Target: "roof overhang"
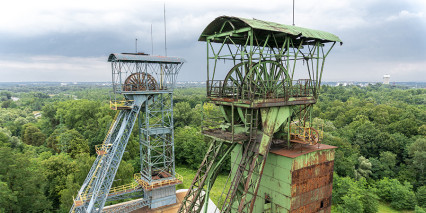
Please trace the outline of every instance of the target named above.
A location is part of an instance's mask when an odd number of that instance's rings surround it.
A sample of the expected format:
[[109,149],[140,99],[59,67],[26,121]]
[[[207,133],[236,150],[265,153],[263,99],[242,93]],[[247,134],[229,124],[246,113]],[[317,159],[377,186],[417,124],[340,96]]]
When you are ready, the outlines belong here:
[[262,40],[262,33],[265,37],[272,32],[279,35],[288,35],[298,39],[320,41],[321,43],[334,42],[340,42],[342,45],[342,42],[339,37],[331,33],[323,31],[282,24],[254,19],[248,19],[236,17],[226,16],[220,16],[213,21],[207,26],[199,37],[199,41],[206,41],[213,37],[220,37],[222,33],[223,37],[228,35],[232,37],[233,36],[241,36],[237,33],[247,31],[247,29],[253,29],[259,35],[258,39]]
[[140,63],[152,63],[173,64],[181,64],[186,62],[183,58],[173,57],[159,56],[155,56],[143,54],[139,54],[133,53],[135,54],[129,53],[111,53],[108,58],[108,62],[119,62]]

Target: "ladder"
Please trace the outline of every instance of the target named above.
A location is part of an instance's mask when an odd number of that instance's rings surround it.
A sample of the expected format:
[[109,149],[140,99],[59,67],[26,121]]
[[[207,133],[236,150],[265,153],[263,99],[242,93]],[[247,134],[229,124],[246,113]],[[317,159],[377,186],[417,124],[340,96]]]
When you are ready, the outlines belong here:
[[208,206],[204,206],[206,202],[208,202],[209,197],[209,193],[215,181],[224,162],[224,159],[228,156],[233,149],[237,143],[228,144],[222,141],[214,140],[211,144],[192,182],[190,187],[187,192],[184,198],[181,206],[178,212],[181,213],[185,212],[198,213],[202,210],[203,206],[206,211]]
[[[268,152],[263,156],[259,154],[259,142],[257,133],[258,127],[259,110],[255,109],[247,109],[246,118],[250,136],[249,142],[243,145],[243,153],[227,194],[222,207],[222,212],[231,212],[233,209],[239,212],[252,212],[262,174],[265,160]],[[267,148],[269,149],[271,143],[270,141]],[[254,172],[258,173],[254,176],[253,176]]]
[[103,151],[102,154],[98,154],[97,158],[94,163],[79,192],[69,213],[80,212],[101,212],[104,206],[108,196],[108,193],[110,189],[118,168],[126,146],[137,117],[141,108],[141,105],[135,105],[130,109],[121,110],[109,131],[102,147]]

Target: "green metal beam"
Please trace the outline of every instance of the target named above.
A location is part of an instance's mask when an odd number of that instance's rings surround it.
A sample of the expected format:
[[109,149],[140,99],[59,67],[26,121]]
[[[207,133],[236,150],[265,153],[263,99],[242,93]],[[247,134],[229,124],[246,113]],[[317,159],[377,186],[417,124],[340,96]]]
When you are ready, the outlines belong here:
[[248,27],[244,27],[246,28],[243,28],[236,30],[225,32],[220,33],[212,35],[207,36],[207,40],[215,40],[213,39],[218,38],[226,36],[232,36],[235,32],[236,34],[250,31],[253,28]]

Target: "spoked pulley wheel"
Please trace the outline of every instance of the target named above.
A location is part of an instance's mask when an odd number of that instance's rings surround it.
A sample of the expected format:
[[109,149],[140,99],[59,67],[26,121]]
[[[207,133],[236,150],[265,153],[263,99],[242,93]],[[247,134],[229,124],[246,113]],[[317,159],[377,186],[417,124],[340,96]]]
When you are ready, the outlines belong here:
[[137,91],[152,90],[156,90],[158,87],[157,83],[155,79],[152,75],[145,73],[133,73],[126,79],[123,88],[124,91]]
[[226,76],[223,82],[222,88],[222,92],[224,96],[229,95],[234,96],[241,93],[241,91],[243,84],[244,77],[249,70],[249,65],[244,62],[236,64],[234,67],[233,66]]
[[285,83],[290,80],[287,70],[277,61],[261,61],[251,67],[249,72],[245,75],[244,79],[244,83],[255,97],[272,98],[280,96],[284,91]]

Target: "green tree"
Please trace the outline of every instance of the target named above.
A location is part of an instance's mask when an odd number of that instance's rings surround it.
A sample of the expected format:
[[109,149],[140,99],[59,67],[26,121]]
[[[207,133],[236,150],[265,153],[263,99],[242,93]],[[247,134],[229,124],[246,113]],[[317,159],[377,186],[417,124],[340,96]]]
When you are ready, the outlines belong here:
[[419,205],[423,208],[426,208],[426,186],[422,186],[418,188],[416,194],[417,201]]
[[416,171],[416,175],[417,185],[421,186],[425,185],[426,179],[425,175],[426,163],[426,138],[422,137],[419,137],[415,142],[411,144],[407,147],[409,159],[408,158],[409,166],[409,167],[415,171]]
[[60,142],[60,135],[65,132],[69,130],[68,129],[65,125],[59,125],[53,132],[48,138],[47,141],[47,147],[52,148],[55,152],[60,153],[61,151],[59,146]]
[[5,134],[2,132],[0,132],[0,147],[7,146],[9,146],[9,137]]
[[337,210],[340,212],[358,212],[373,213],[378,211],[378,197],[376,194],[376,189],[369,186],[365,178],[362,178],[357,181],[351,178],[347,177],[339,177],[338,175],[334,175],[333,188],[333,194],[332,201],[334,205],[337,205]]
[[61,152],[64,152],[69,153],[72,158],[74,158],[77,154],[84,153],[89,153],[89,149],[88,142],[79,132],[73,129],[69,130],[67,130],[59,135],[58,138],[59,142],[58,147]]
[[54,155],[47,159],[42,161],[43,170],[43,174],[47,177],[47,185],[46,192],[47,196],[53,203],[54,209],[58,209],[60,205],[60,192],[66,188],[67,176],[70,174],[76,173],[76,164],[73,160],[69,155],[65,153],[60,153],[62,154]]
[[380,153],[380,158],[381,166],[383,173],[382,177],[394,177],[394,171],[396,164],[396,154],[393,153],[389,151],[385,151]]
[[335,150],[335,159],[334,169],[338,175],[343,176],[355,177],[354,176],[355,165],[358,164],[358,158],[359,152],[357,148],[353,146],[348,142],[340,137],[334,136],[333,135],[326,132],[324,136],[323,142],[337,147],[339,148]]
[[401,184],[398,180],[394,179],[390,179],[385,177],[385,178],[377,182],[376,186],[379,197],[386,202],[390,202],[392,207],[399,210],[404,209],[414,209],[416,202],[416,197],[412,189],[412,185],[407,182]]
[[367,178],[372,174],[371,169],[372,169],[372,165],[369,160],[362,156],[361,155],[358,159],[358,167],[354,172],[355,174],[355,178],[358,180],[363,177],[366,178]]
[[[0,196],[0,202],[8,202],[7,205],[1,205],[5,212],[36,212],[51,211],[51,203],[46,197],[43,192],[45,188],[46,182],[45,177],[41,171],[41,167],[38,161],[32,158],[33,153],[19,153],[8,147],[0,147],[0,188],[1,186],[0,194],[5,193],[8,195],[4,196]],[[4,183],[8,185],[6,187]]]
[[191,122],[192,117],[191,108],[190,104],[187,102],[180,102],[175,105],[173,110],[174,112],[174,119],[175,127],[180,127],[189,126]]
[[10,190],[7,183],[5,182],[0,181],[0,212],[4,212],[9,211],[12,209],[12,205],[16,205],[17,201],[17,193]]
[[35,146],[39,146],[43,144],[44,143],[46,138],[45,134],[42,133],[39,128],[38,128],[34,125],[29,123],[29,124],[24,125],[22,137],[22,141],[26,144]]
[[204,157],[204,155],[208,148],[207,144],[204,140],[204,138],[199,129],[192,127],[187,126],[185,127],[176,129],[175,134],[175,158],[177,163],[181,164],[185,164],[194,169],[198,168]]
[[412,189],[412,185],[410,183],[406,182],[405,181],[404,185],[400,184],[394,186],[393,188],[392,195],[392,199],[391,206],[396,209],[400,210],[405,209],[414,209],[414,208],[416,204],[416,199],[415,194]]
[[343,204],[338,206],[338,211],[344,213],[355,213],[364,212],[364,210],[363,205],[361,200],[361,196],[357,194],[347,194],[341,199],[343,200]]
[[421,207],[416,205],[415,207],[415,211],[413,212],[418,213],[426,213],[426,211]]
[[[90,150],[94,152],[94,146],[102,142],[108,129],[109,124],[113,120],[112,115],[113,111],[109,109],[107,105],[103,103],[97,101],[81,100],[72,100],[68,101],[60,102],[55,103],[55,110],[49,109],[52,115],[54,111],[54,118],[46,118],[54,121],[50,123],[56,124],[55,121],[59,121],[59,124],[63,124],[69,129],[73,129],[77,131],[87,139],[89,143]],[[52,129],[56,129],[55,125]]]
[[73,203],[73,197],[75,197],[77,192],[80,188],[90,170],[95,158],[94,156],[90,156],[87,152],[82,154],[78,154],[75,159],[75,172],[67,175],[65,182],[65,188],[59,192],[60,198],[60,209],[64,211],[64,212],[68,212],[71,207]]

